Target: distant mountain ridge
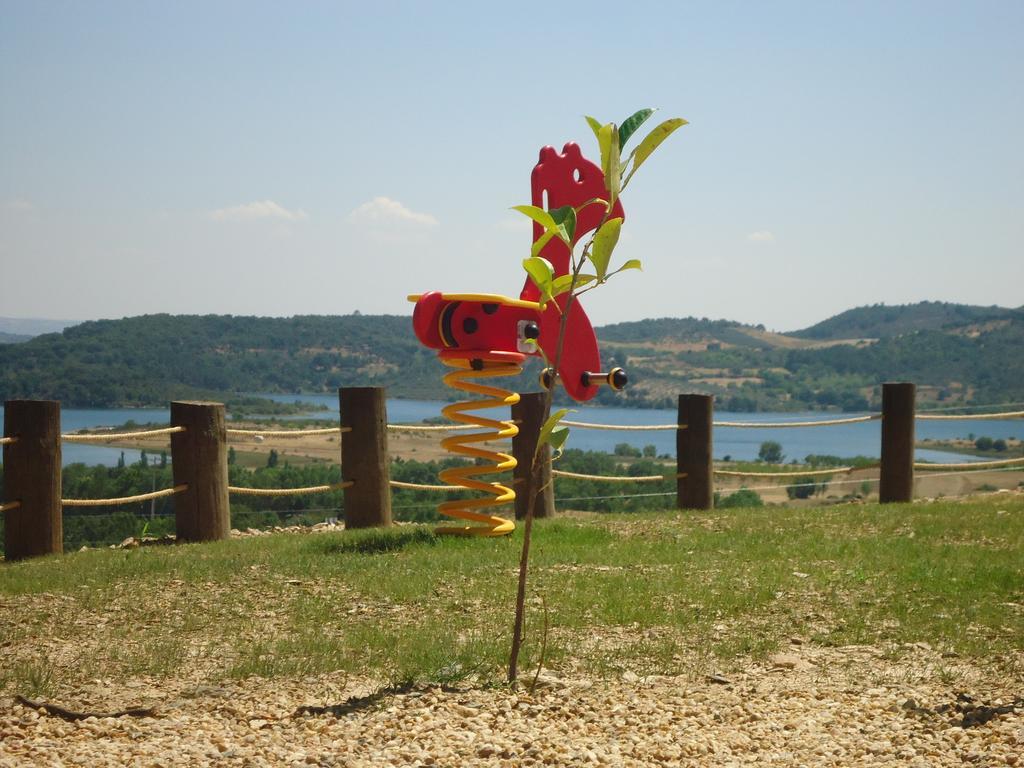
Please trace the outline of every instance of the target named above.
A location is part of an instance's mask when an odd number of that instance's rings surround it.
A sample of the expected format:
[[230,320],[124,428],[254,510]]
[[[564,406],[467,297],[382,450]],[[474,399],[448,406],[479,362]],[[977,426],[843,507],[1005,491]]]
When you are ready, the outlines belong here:
[[13,333],[0,332],[0,344],[18,343],[30,340],[33,336],[29,335],[11,334]]
[[66,328],[77,324],[82,321],[40,318],[16,318],[0,317],[0,334],[31,338],[35,336],[47,333],[61,332]]
[[807,328],[785,334],[793,337],[820,340],[889,338],[921,330],[941,330],[971,324],[1024,317],[1024,307],[1014,309],[995,306],[979,306],[927,301],[914,304],[900,305],[890,305],[878,304],[851,309]]
[[[606,364],[626,367],[632,384],[622,393],[602,391],[596,403],[643,407],[672,407],[679,392],[704,392],[716,395],[718,409],[737,411],[825,409],[855,411],[879,407],[881,382],[901,379],[918,383],[919,401],[954,405],[1024,401],[1024,311],[925,303],[902,308],[868,307],[852,310],[796,334],[774,334],[762,326],[702,318],[657,318],[609,325],[596,329]],[[408,315],[299,316],[290,318],[152,315],[88,322],[20,343],[0,345],[0,398],[55,398],[70,406],[102,407],[163,404],[172,399],[257,393],[334,392],[338,386],[385,386],[390,396],[450,400],[457,395],[441,383],[446,368],[416,340]],[[531,360],[520,378],[508,380],[510,390],[536,391],[539,360]],[[852,339],[833,338],[844,326],[856,332]]]

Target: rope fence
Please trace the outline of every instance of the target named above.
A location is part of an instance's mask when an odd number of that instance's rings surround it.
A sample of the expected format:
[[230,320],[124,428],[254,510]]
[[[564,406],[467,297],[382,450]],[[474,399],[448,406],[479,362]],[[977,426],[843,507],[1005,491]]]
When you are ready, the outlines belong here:
[[1019,418],[1024,417],[1024,411],[1007,412],[990,414],[943,414],[917,413],[916,418],[920,420],[997,420]]
[[436,484],[421,484],[401,481],[389,480],[390,487],[404,489],[415,490],[438,491],[461,491],[466,489],[460,486],[456,486]]
[[304,430],[300,429],[288,430],[273,430],[241,429],[231,428],[225,430],[228,435],[239,436],[266,437],[296,438],[312,436],[333,435],[346,433],[352,430],[348,427],[333,427],[329,428],[320,428]]
[[[823,476],[837,474],[845,474],[853,471],[858,468],[850,466],[848,467],[837,467],[832,469],[778,472],[761,472],[725,470],[713,470],[713,475],[728,477],[794,477]],[[878,468],[879,464],[872,464],[858,469],[874,469]]]
[[961,411],[969,409],[1015,408],[1020,407],[1024,407],[1024,402],[1008,402],[1008,403],[973,405],[975,404],[967,405],[951,406],[932,408],[922,408],[917,411],[920,413],[932,413],[956,411]]
[[[61,550],[57,542],[44,551],[28,533],[45,527],[54,531],[64,508],[125,506],[174,496],[192,488],[214,489],[216,493],[187,493],[173,504],[177,524],[187,529],[179,538],[187,542],[223,538],[230,518],[229,494],[263,497],[284,497],[345,491],[344,508],[353,516],[367,512],[359,527],[391,524],[391,500],[405,501],[397,491],[460,492],[467,488],[438,482],[408,482],[390,479],[387,431],[432,433],[479,429],[476,424],[390,424],[387,420],[383,388],[342,388],[339,424],[327,428],[295,429],[226,428],[223,404],[177,402],[171,403],[171,426],[128,432],[61,433],[59,404],[36,401],[5,402],[9,433],[0,439],[11,463],[0,511],[16,511],[5,531],[8,560]],[[613,484],[618,487],[593,487],[608,495],[557,497],[559,502],[675,496],[678,509],[713,509],[716,483],[723,496],[749,480],[756,485],[749,490],[777,492],[812,485],[819,489],[877,483],[880,503],[913,501],[915,485],[937,478],[984,472],[1022,472],[1024,457],[952,463],[914,462],[914,419],[957,422],[1024,418],[1018,404],[1002,405],[998,413],[916,412],[913,383],[883,384],[882,413],[793,421],[714,421],[711,395],[680,394],[678,418],[668,424],[613,424],[568,420],[563,425],[586,430],[676,432],[676,465],[652,465],[664,473],[633,476],[551,470],[552,481],[535,488],[532,477],[520,476],[505,482],[522,500],[542,492],[554,500],[554,490],[571,488],[571,480]],[[751,465],[751,471],[730,468],[716,469],[711,465],[713,428],[784,429],[860,424],[881,420],[881,464],[796,469],[785,465]],[[61,499],[60,443],[107,443],[182,434],[170,441],[175,481],[173,488],[117,498]],[[338,442],[345,474],[355,480],[306,487],[262,488],[231,486],[225,459],[231,439],[293,438],[348,435]],[[512,414],[523,431],[511,441],[514,454],[533,456],[543,407],[524,408],[522,400]],[[662,491],[632,493],[643,489],[625,484],[661,483]],[[338,480],[338,476],[312,476],[307,482]],[[851,476],[858,469],[875,471]],[[541,396],[523,395],[542,403]]]
[[685,473],[680,473],[664,475],[638,476],[605,476],[571,472],[552,469],[552,475],[556,477],[607,482],[658,482],[674,480],[681,476],[685,478]]
[[149,430],[120,433],[69,434],[61,434],[62,441],[74,443],[108,442],[116,440],[125,440],[138,439],[179,433],[184,432],[186,428],[181,426],[176,426]]
[[125,497],[102,499],[61,499],[61,504],[66,507],[119,506],[172,496],[188,490],[188,485],[182,484],[167,489]]
[[[781,490],[806,487],[806,483],[791,483],[789,484],[778,484],[747,487],[745,486],[735,490],[766,491]],[[868,477],[860,479],[837,480],[827,483],[828,487],[841,486],[860,485],[864,483],[879,483],[881,478],[875,477]]]
[[[635,494],[622,494],[600,495],[580,497],[556,497],[556,501],[563,502],[577,501],[640,498],[674,496],[675,492],[669,491],[667,492],[651,492]],[[805,483],[794,483],[790,484],[778,484],[755,486],[744,486],[739,489],[728,489],[731,494],[739,490],[760,491],[773,491],[804,487]],[[827,487],[861,485],[865,483],[876,484],[880,482],[880,477],[866,477],[858,479],[838,480],[829,482]],[[926,475],[926,479],[970,475],[973,471],[949,471]],[[998,468],[990,471],[1014,471],[1012,467]]]
[[477,428],[476,425],[468,424],[423,425],[387,424],[386,426],[388,430],[399,431],[407,431],[412,432],[416,431],[423,432],[446,431],[472,429]]
[[675,431],[686,429],[686,425],[673,424],[663,425],[615,425],[562,420],[560,424],[571,427],[599,430],[618,431],[648,431],[671,430]]
[[264,496],[301,495],[327,492],[345,489],[354,485],[354,481],[346,481],[338,483],[327,485],[293,488],[270,488],[272,489],[228,486],[228,492],[241,495]]
[[726,428],[797,428],[829,426],[868,422],[882,419],[882,413],[876,413],[863,416],[833,419],[797,422],[744,422],[716,421],[712,422],[712,426]]
[[1011,459],[979,462],[951,463],[914,463],[914,470],[932,470],[967,469],[980,470],[984,469],[1005,467],[1020,464],[1024,464],[1024,457]]

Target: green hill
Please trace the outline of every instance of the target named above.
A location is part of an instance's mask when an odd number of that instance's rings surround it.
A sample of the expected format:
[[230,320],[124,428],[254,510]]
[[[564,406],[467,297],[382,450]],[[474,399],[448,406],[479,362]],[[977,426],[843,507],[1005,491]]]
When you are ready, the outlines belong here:
[[[286,318],[153,315],[89,322],[17,344],[0,345],[0,398],[53,398],[69,406],[102,407],[163,404],[174,398],[203,397],[229,398],[248,393],[327,393],[341,386],[386,386],[391,396],[430,399],[458,399],[440,380],[447,369],[415,339],[409,316],[301,316]],[[882,381],[906,380],[918,383],[921,402],[937,401],[949,405],[1024,401],[1024,311],[979,308],[949,309],[951,305],[927,304],[901,313],[906,322],[931,317],[934,326],[868,341],[819,340],[772,333],[763,328],[723,320],[662,318],[610,325],[597,329],[606,364],[626,367],[632,383],[622,394],[602,390],[596,403],[643,407],[672,407],[680,391],[716,394],[719,409],[739,411],[824,409],[859,410],[878,407]],[[533,360],[521,377],[507,382],[516,391],[535,391],[539,361]],[[859,317],[878,316],[881,308],[861,308]],[[963,324],[947,322],[958,312],[969,319]],[[846,313],[813,328],[853,315]],[[870,329],[881,330],[880,319]]]
[[172,398],[220,395],[224,393],[333,392],[340,384],[388,386],[396,394],[409,397],[436,397],[440,367],[434,354],[417,344],[408,318],[395,316],[299,316],[291,318],[150,315],[123,319],[86,322],[56,334],[45,334],[22,344],[0,347],[0,395],[4,400],[17,397],[54,398],[73,405],[98,407],[163,403]]
[[1024,317],[1024,308],[1011,309],[994,306],[985,307],[950,303],[926,301],[914,304],[890,306],[879,304],[851,309],[808,328],[786,334],[793,337],[819,340],[888,338],[923,330],[939,330],[967,325]]

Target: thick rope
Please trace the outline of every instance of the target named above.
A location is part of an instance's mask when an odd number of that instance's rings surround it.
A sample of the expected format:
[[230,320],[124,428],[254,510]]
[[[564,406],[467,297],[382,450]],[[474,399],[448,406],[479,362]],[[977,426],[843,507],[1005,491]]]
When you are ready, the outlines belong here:
[[989,414],[969,414],[965,415],[961,414],[952,415],[946,414],[938,414],[920,413],[916,414],[916,419],[927,420],[996,420],[1001,419],[1024,418],[1024,411],[1009,412]]
[[183,432],[187,429],[182,426],[164,428],[134,432],[120,433],[82,434],[62,434],[61,439],[66,442],[78,443],[101,442],[107,442],[117,440],[125,440],[138,439],[156,436],[167,435]]
[[1024,457],[1011,459],[994,461],[961,463],[919,463],[915,462],[913,466],[915,470],[937,470],[960,469],[969,469],[973,470],[1000,467],[1004,467],[1017,464],[1024,464]]
[[721,422],[717,421],[713,422],[713,427],[742,428],[789,428],[831,426],[865,422],[882,419],[881,413],[864,416],[827,420],[796,422]]
[[[563,502],[593,500],[624,499],[648,497],[665,497],[677,495],[675,491],[655,492],[636,494],[603,495],[582,497],[555,498],[556,503]],[[775,491],[791,488],[801,487],[805,484],[790,484],[788,485],[771,485],[748,487],[743,487],[739,489],[721,489],[724,495],[726,491],[733,493],[738,490],[761,491]],[[880,478],[875,477],[857,479],[841,480],[833,480],[828,483],[829,488],[838,486],[859,485],[865,483],[876,484],[880,482]],[[972,474],[973,472],[953,471],[933,474],[926,476],[927,479],[951,476],[960,476]],[[995,471],[1013,471],[1010,467]]]
[[267,496],[294,495],[298,495],[329,492],[350,487],[355,483],[352,481],[345,481],[340,483],[329,485],[314,486],[310,487],[268,489],[228,486],[228,492],[244,495]]
[[0,513],[19,508],[21,506],[21,502],[17,500],[8,502],[0,503]]
[[107,499],[61,499],[62,506],[71,507],[112,506],[123,505],[171,496],[185,491],[189,488],[185,483],[171,488],[133,496]]
[[397,488],[418,490],[441,491],[461,491],[466,489],[461,486],[420,484],[400,481],[391,480],[388,484],[392,487]]
[[[837,467],[833,469],[778,472],[753,472],[726,470],[713,470],[713,474],[721,476],[732,477],[786,477],[819,476],[848,473],[854,471],[857,467]],[[877,464],[863,467],[860,469],[871,469],[879,467]]]
[[432,431],[446,431],[472,429],[477,428],[477,425],[471,424],[422,425],[386,424],[387,429],[398,431],[421,431],[425,432]]
[[990,404],[986,405],[982,404],[962,404],[936,408],[928,407],[920,409],[918,413],[933,413],[957,411],[963,411],[969,408],[976,409],[991,409],[996,408],[1019,407],[1024,406],[1024,402],[1007,402],[1009,403]]
[[16,443],[18,439],[16,436],[11,436],[9,437],[4,437],[0,438],[0,445],[4,445]]
[[270,430],[226,429],[227,435],[250,436],[294,438],[345,433],[350,432],[352,427],[333,427],[331,428],[326,428],[306,430]]
[[[738,490],[765,491],[784,490],[790,488],[806,487],[806,484],[800,483],[795,484],[777,485],[771,485],[748,487],[743,486],[739,489],[720,489],[724,495],[726,491],[735,492]],[[858,485],[865,483],[879,483],[881,478],[875,477],[870,478],[839,480],[829,481],[826,485],[830,488],[837,486]]]
[[682,473],[666,475],[640,476],[605,476],[577,473],[558,470],[552,470],[552,475],[558,477],[563,477],[575,479],[614,482],[659,482],[677,479],[679,477],[685,477],[687,473]]
[[686,425],[677,425],[673,424],[663,425],[615,425],[591,423],[563,420],[558,423],[566,426],[587,429],[624,431],[645,431],[668,430],[677,430],[686,429]]

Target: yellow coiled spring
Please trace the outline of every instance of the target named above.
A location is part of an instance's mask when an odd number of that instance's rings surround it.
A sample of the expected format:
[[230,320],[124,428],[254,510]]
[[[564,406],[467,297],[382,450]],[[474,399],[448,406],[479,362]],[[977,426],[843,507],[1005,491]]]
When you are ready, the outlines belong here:
[[515,521],[478,511],[508,504],[515,500],[515,491],[501,483],[478,480],[476,476],[512,470],[517,462],[513,456],[474,445],[479,443],[514,437],[519,429],[510,421],[489,419],[466,411],[509,406],[519,402],[519,394],[502,388],[475,383],[474,379],[517,376],[522,370],[521,363],[504,360],[444,358],[444,364],[457,369],[445,375],[443,382],[453,388],[483,396],[483,399],[454,403],[443,408],[442,413],[450,420],[478,426],[488,431],[456,434],[441,441],[441,445],[447,451],[491,463],[451,468],[441,472],[440,477],[446,484],[491,494],[487,497],[444,502],[437,507],[442,515],[485,525],[441,526],[436,531],[441,534],[482,536],[499,536],[513,533]]

